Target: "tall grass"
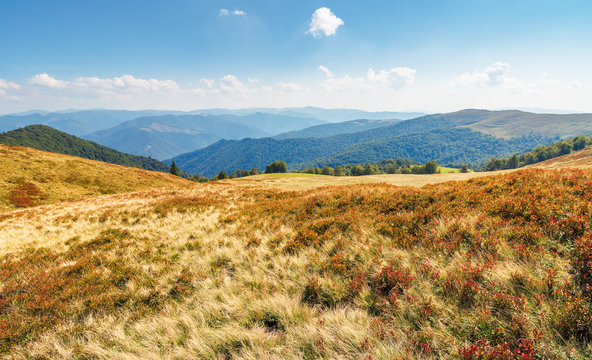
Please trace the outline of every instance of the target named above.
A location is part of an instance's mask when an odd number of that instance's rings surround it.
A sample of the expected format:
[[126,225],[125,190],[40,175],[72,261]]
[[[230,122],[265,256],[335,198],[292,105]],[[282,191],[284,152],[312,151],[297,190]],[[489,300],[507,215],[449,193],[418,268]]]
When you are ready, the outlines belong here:
[[[372,359],[443,358],[482,359],[588,358],[592,356],[592,307],[591,292],[592,176],[589,172],[528,170],[505,175],[413,188],[376,184],[328,187],[305,191],[251,190],[220,184],[110,196],[50,207],[51,211],[30,210],[1,219],[0,239],[5,242],[9,233],[23,248],[8,247],[0,261],[0,345],[6,358],[171,358],[241,359],[364,358]],[[29,241],[50,234],[51,241]]]

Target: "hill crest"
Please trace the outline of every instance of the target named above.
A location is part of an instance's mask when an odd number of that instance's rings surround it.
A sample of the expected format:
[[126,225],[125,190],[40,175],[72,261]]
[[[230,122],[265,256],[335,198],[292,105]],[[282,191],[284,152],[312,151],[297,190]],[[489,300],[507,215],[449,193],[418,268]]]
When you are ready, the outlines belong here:
[[123,193],[137,190],[168,186],[189,186],[195,183],[166,173],[129,167],[34,149],[25,147],[0,144],[0,212],[39,205],[43,205],[107,194]]

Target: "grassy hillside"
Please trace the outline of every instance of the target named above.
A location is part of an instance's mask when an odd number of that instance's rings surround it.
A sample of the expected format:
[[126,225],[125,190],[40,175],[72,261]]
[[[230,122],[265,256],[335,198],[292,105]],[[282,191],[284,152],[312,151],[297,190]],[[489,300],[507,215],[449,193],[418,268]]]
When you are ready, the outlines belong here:
[[586,135],[592,133],[592,114],[567,114],[563,115],[555,114],[538,114],[513,110],[506,111],[488,111],[489,116],[480,121],[466,126],[473,130],[487,134],[508,139],[514,137],[525,136],[534,132],[547,137],[555,137],[566,138],[581,135]]
[[554,171],[528,170],[503,175],[411,188],[376,183],[295,191],[244,188],[221,182],[181,189],[139,191],[24,211],[0,217],[0,350],[6,359],[51,358],[79,358],[334,359],[437,359],[583,359],[592,357],[592,211],[592,173],[581,170]]
[[185,186],[193,183],[166,173],[149,171],[115,165],[54,153],[46,152],[24,147],[0,145],[0,212],[9,210],[84,198],[97,195],[119,193],[164,186]]
[[123,153],[87,140],[79,138],[44,125],[31,125],[20,129],[9,131],[4,133],[0,133],[0,144],[31,147],[36,149],[69,155],[121,165],[141,168],[149,170],[160,171],[169,171],[169,166],[159,161],[150,158]]
[[[581,150],[592,143],[592,137],[577,136],[573,138],[558,141],[549,145],[544,146],[540,146],[528,152],[520,154],[516,154],[507,158],[492,158],[481,166],[486,171],[492,171],[506,169],[513,169],[555,158],[572,153],[572,152]],[[559,163],[563,160],[560,159],[555,162]]]
[[554,169],[579,168],[583,168],[587,169],[592,168],[592,146],[589,146],[583,149],[569,154],[563,155],[549,159],[544,161],[529,165],[527,167]]

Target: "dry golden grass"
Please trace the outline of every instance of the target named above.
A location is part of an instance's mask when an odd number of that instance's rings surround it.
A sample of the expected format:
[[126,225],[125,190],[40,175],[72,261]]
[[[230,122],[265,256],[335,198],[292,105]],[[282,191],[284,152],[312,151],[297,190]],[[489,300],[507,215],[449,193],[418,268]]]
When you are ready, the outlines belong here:
[[583,149],[573,153],[561,156],[544,161],[534,164],[526,166],[525,168],[535,168],[558,169],[572,169],[577,168],[584,169],[588,169],[592,168],[592,145]]
[[513,170],[503,170],[505,171],[485,172],[457,173],[434,174],[428,175],[400,174],[392,174],[357,176],[328,176],[297,173],[279,174],[264,174],[220,181],[222,183],[227,183],[242,187],[261,189],[266,189],[271,188],[285,190],[307,190],[327,186],[334,186],[360,184],[382,183],[400,186],[406,186],[421,187],[430,184],[435,184],[450,181],[461,181],[479,177],[497,175],[510,172]]
[[[190,181],[164,173],[126,167],[23,147],[0,145],[0,212],[17,208],[49,204],[99,195],[120,193],[165,186],[183,186],[192,185]],[[30,190],[39,189],[41,194],[36,194]]]
[[[263,176],[184,187],[151,189],[122,194],[105,195],[0,214],[0,355],[8,359],[44,358],[49,359],[357,359],[460,358],[461,350],[476,346],[482,338],[489,342],[482,350],[490,355],[495,351],[510,360],[504,346],[551,359],[591,356],[590,331],[572,324],[590,325],[589,310],[580,301],[571,249],[591,232],[590,175],[585,172],[548,172],[534,170],[419,187],[415,176],[405,180],[415,188],[372,183],[323,187],[327,181],[359,181],[363,179],[291,176]],[[367,177],[401,182],[397,176]],[[472,173],[431,177],[435,180]]]

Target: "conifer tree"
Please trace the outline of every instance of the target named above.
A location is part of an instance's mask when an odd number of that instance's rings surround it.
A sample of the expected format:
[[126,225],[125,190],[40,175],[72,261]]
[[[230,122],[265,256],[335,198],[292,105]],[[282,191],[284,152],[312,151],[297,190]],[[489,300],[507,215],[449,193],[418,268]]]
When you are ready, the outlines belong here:
[[170,173],[176,176],[180,176],[180,173],[178,168],[175,162],[176,161],[173,161],[170,168]]

